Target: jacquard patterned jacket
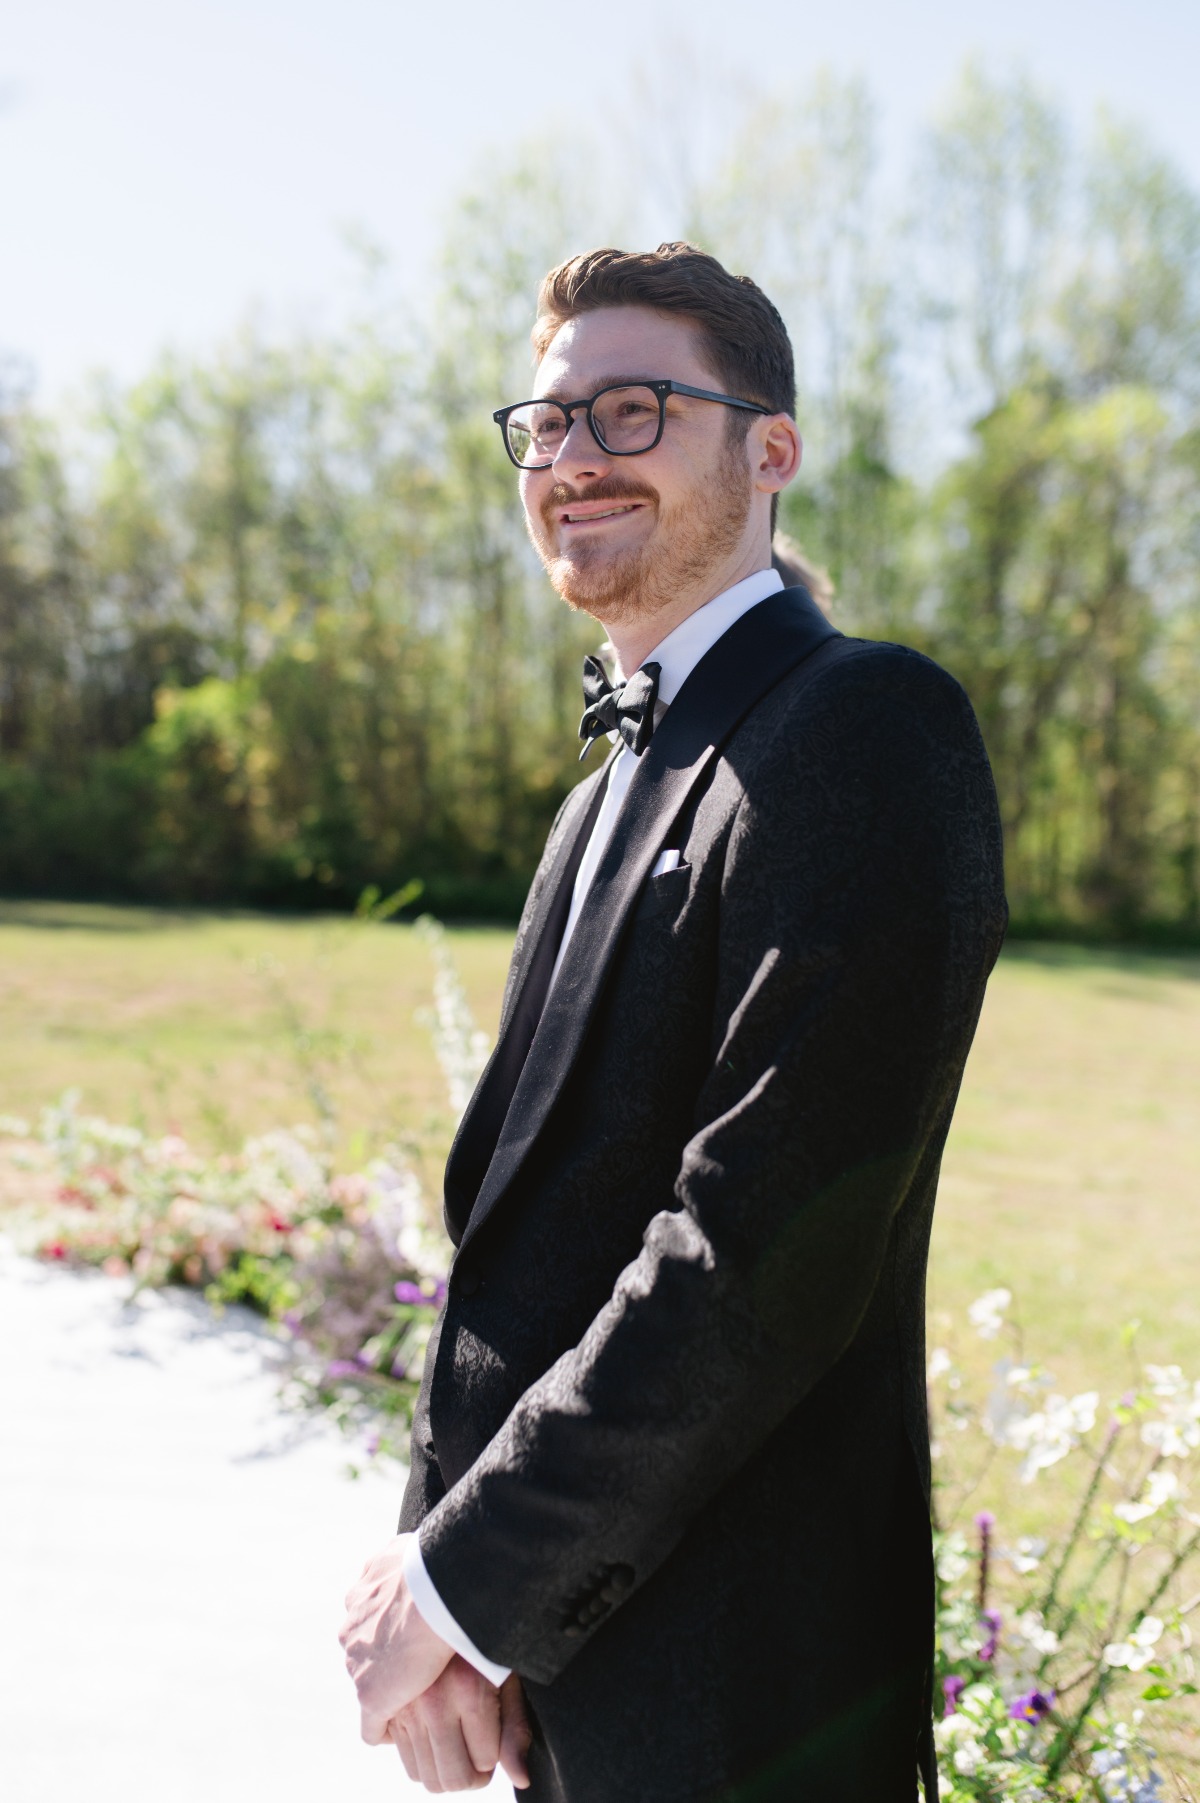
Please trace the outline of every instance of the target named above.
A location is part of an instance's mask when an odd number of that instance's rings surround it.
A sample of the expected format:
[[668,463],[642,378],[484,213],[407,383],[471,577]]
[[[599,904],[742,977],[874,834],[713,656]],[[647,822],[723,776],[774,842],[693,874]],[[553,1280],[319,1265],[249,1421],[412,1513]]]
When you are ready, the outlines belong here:
[[[792,1803],[914,1803],[918,1759],[929,1760],[931,1584],[923,1289],[939,1162],[985,987],[1005,926],[1000,825],[989,766],[967,697],[947,674],[916,652],[837,635],[800,588],[754,606],[698,663],[642,756],[548,1000],[547,987],[576,871],[602,792],[603,772],[574,789],[555,823],[520,924],[496,1050],[461,1125],[446,1171],[446,1222],[459,1248],[419,1399],[401,1528],[415,1529],[435,1587],[477,1647],[520,1673],[536,1725],[530,1803],[691,1803],[720,1798]],[[680,849],[679,868],[649,875],[664,847]]]

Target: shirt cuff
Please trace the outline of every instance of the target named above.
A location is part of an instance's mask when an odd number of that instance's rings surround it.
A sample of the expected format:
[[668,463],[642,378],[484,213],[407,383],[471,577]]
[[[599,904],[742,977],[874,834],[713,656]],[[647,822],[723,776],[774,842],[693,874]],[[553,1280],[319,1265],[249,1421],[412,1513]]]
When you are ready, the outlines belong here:
[[402,1558],[402,1570],[409,1592],[418,1611],[429,1627],[491,1683],[499,1689],[510,1674],[511,1669],[497,1664],[480,1652],[459,1625],[440,1597],[425,1566],[416,1532],[401,1537],[406,1541]]

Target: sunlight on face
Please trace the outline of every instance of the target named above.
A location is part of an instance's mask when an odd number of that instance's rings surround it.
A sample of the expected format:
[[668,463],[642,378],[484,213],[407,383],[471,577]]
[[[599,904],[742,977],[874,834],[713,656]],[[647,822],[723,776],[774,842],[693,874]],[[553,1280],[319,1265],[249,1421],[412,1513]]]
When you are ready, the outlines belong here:
[[[583,413],[576,414],[550,468],[521,475],[521,492],[529,533],[557,592],[572,607],[586,611],[610,626],[659,611],[674,593],[720,567],[740,545],[754,492],[743,439],[732,439],[728,409],[676,395],[668,399],[665,430],[658,446],[635,457],[614,456],[596,444]],[[710,389],[724,386],[702,357],[698,329],[689,321],[638,306],[602,308],[569,321],[557,332],[537,370],[536,395],[575,401],[617,382],[666,377]]]

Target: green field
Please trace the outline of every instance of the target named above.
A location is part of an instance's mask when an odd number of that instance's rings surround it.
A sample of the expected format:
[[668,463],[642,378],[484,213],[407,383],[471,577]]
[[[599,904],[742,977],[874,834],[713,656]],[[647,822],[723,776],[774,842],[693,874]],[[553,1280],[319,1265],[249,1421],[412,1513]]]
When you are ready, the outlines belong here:
[[[1050,1361],[1063,1384],[1123,1379],[1118,1327],[1139,1317],[1143,1356],[1200,1368],[1200,959],[1018,945],[1005,953],[991,983],[945,1162],[931,1273],[931,1326],[935,1340],[977,1292],[1000,1283],[1013,1289],[1034,1351]],[[454,1127],[427,1031],[417,1017],[430,1004],[430,947],[409,926],[75,905],[0,903],[0,1112],[30,1116],[69,1085],[80,1088],[87,1109],[157,1131],[174,1128],[210,1148],[228,1147],[267,1127],[320,1118],[319,1093],[327,1095],[342,1159],[352,1160],[397,1137],[414,1149],[431,1195]],[[510,939],[502,929],[452,930],[453,954],[479,1023],[494,1032]]]
[[[1119,1330],[1138,1319],[1137,1358],[1200,1369],[1200,959],[1016,945],[1004,954],[989,989],[944,1165],[930,1276],[930,1343],[950,1346],[970,1385],[985,1388],[1001,1343],[980,1341],[964,1322],[965,1305],[986,1288],[1009,1287],[1025,1337],[1024,1356],[1046,1365],[1063,1392],[1095,1388],[1110,1402],[1129,1384],[1130,1361]],[[79,1088],[85,1109],[221,1150],[271,1126],[323,1122],[345,1166],[396,1140],[415,1158],[432,1201],[454,1124],[422,1011],[430,1007],[434,960],[428,942],[407,925],[43,904],[0,904],[0,1112],[30,1117],[69,1086]],[[1053,1532],[1072,1514],[1080,1479],[1072,1460],[1028,1487],[1017,1482],[1015,1458],[994,1461],[977,1489],[941,1491],[942,1516],[965,1524],[981,1504],[994,1508],[1006,1535]],[[498,929],[454,930],[448,940],[478,1023],[494,1033],[511,935]],[[1194,1712],[1173,1705],[1162,1748],[1192,1771]],[[0,1194],[19,1202],[31,1181],[0,1149]],[[962,1477],[949,1442],[942,1477]]]
[[[417,1017],[431,1005],[432,959],[428,945],[409,926],[365,925],[342,917],[288,918],[60,904],[0,904],[0,1111],[29,1118],[68,1087],[80,1089],[83,1109],[155,1132],[177,1131],[208,1150],[230,1149],[269,1127],[330,1123],[341,1162],[360,1162],[388,1141],[400,1140],[414,1153],[433,1194],[454,1126],[428,1031]],[[479,1021],[494,1029],[511,935],[486,929],[454,933],[454,958]]]

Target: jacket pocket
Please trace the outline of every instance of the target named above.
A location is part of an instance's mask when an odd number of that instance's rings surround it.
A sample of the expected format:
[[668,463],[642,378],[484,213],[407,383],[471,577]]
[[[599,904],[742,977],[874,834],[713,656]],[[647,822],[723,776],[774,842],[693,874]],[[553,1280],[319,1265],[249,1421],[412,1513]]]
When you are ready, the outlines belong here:
[[633,918],[639,921],[663,915],[673,915],[679,912],[688,895],[692,873],[691,865],[681,864],[667,871],[649,877],[645,883]]

